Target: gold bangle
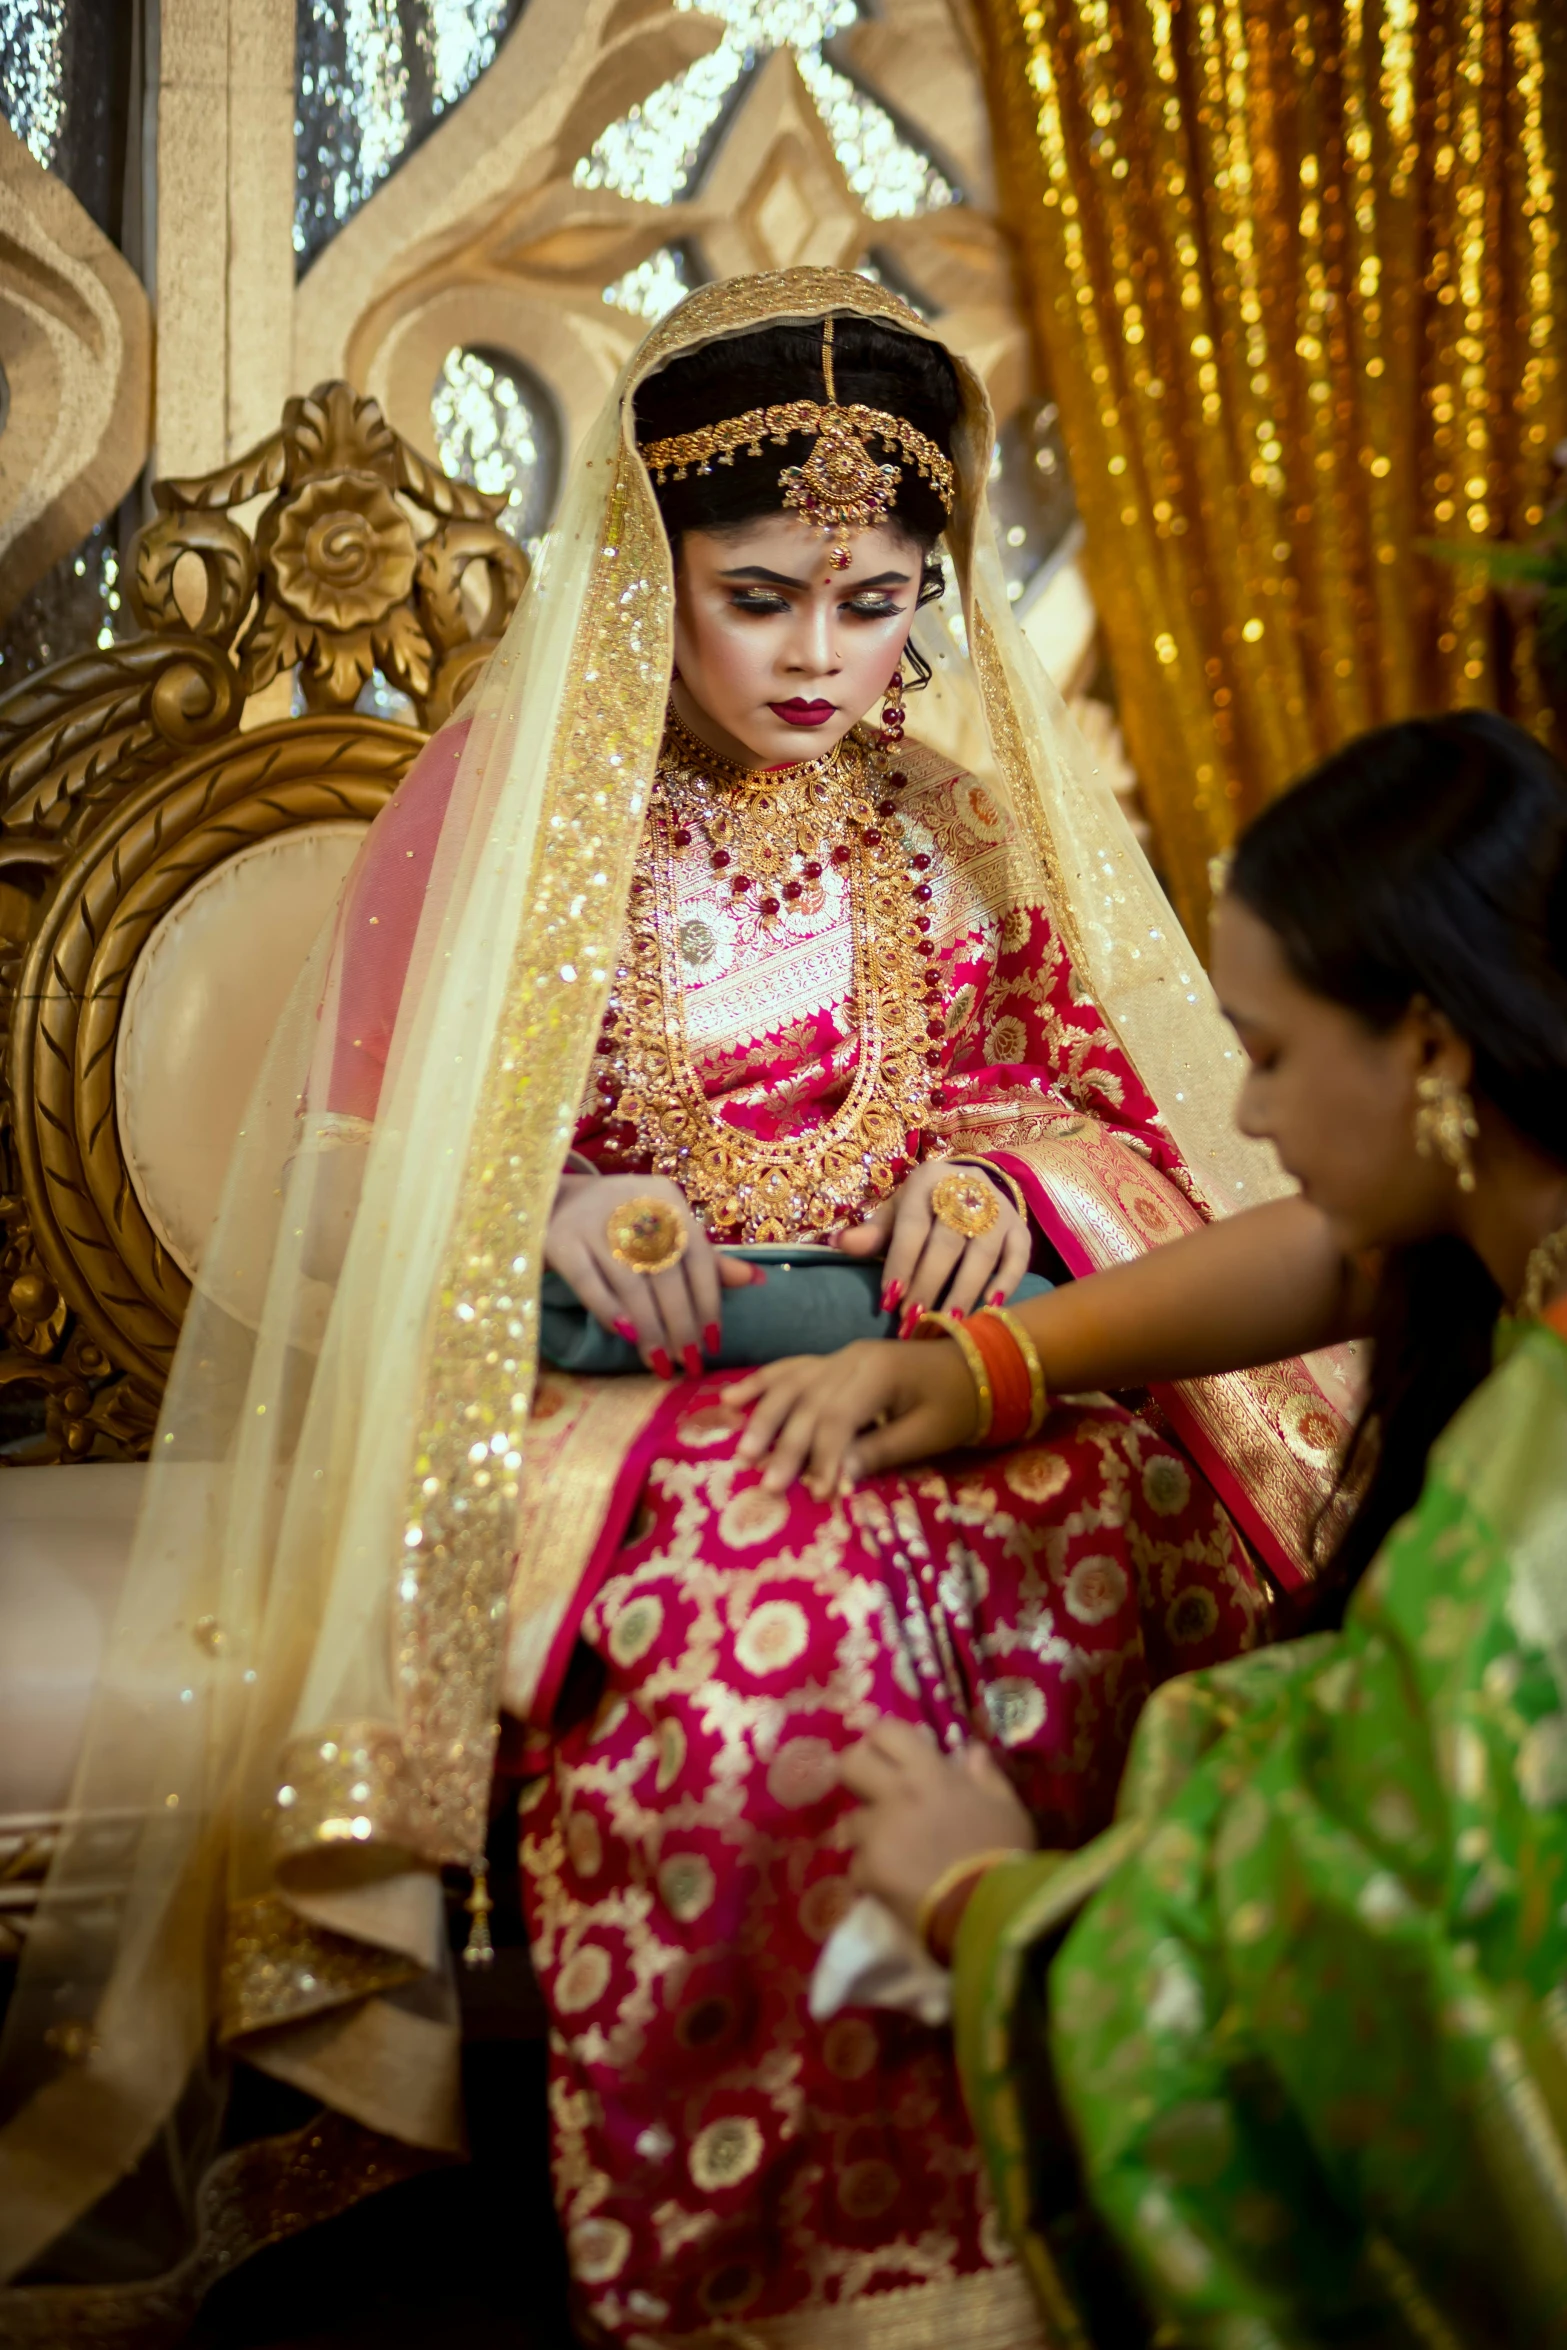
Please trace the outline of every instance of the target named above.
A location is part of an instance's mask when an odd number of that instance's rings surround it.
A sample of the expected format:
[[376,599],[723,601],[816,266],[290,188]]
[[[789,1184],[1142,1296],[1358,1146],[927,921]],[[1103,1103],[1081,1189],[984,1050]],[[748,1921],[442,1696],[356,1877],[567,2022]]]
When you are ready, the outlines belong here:
[[976,1427],[966,1442],[971,1445],[982,1445],[990,1430],[994,1414],[994,1398],[983,1356],[962,1322],[945,1312],[927,1312],[921,1318],[911,1335],[917,1339],[940,1333],[956,1340],[975,1386],[978,1416]]
[[1031,1227],[1029,1212],[1022,1188],[1016,1179],[982,1156],[956,1158],[945,1163],[955,1165],[968,1165],[982,1170],[990,1180],[1005,1191],[1025,1225]]
[[951,1864],[935,1880],[921,1898],[916,1914],[916,1934],[922,1946],[929,1950],[929,1930],[942,1903],[969,1876],[979,1877],[1001,1862],[1022,1857],[1024,1847],[991,1848],[968,1856]]
[[1029,1375],[1031,1398],[1030,1417],[1024,1440],[1031,1440],[1037,1433],[1050,1407],[1050,1397],[1041,1357],[1034,1343],[1017,1315],[1006,1306],[993,1306],[985,1309],[1006,1328],[1024,1359]]

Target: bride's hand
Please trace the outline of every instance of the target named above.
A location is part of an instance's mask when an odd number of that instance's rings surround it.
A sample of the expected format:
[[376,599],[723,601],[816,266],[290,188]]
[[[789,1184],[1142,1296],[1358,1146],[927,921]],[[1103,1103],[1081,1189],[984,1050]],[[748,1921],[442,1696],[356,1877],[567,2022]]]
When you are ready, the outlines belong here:
[[864,1474],[947,1451],[972,1436],[979,1412],[974,1384],[961,1351],[949,1338],[910,1347],[882,1341],[857,1341],[833,1355],[787,1358],[763,1367],[724,1391],[725,1407],[749,1411],[749,1421],[737,1447],[737,1457],[746,1463],[766,1462],[762,1484],[779,1492],[799,1477],[816,1499],[825,1500]]
[[[915,1169],[896,1192],[864,1223],[841,1234],[837,1246],[847,1254],[863,1258],[886,1254],[883,1311],[903,1310],[898,1336],[907,1337],[922,1310],[934,1309],[946,1289],[945,1309],[966,1315],[983,1303],[1004,1303],[1028,1269],[1033,1242],[1029,1226],[1006,1191],[974,1163],[933,1160]],[[986,1231],[968,1238],[936,1219],[931,1195],[943,1179],[956,1173],[977,1181],[995,1197],[999,1213]]]
[[[602,1176],[568,1175],[562,1180],[545,1239],[545,1262],[569,1282],[582,1305],[605,1327],[637,1347],[645,1364],[660,1377],[673,1377],[677,1363],[693,1378],[701,1374],[704,1354],[716,1355],[720,1340],[720,1289],[747,1285],[756,1277],[751,1265],[716,1251],[675,1183],[653,1175]],[[662,1274],[642,1274],[616,1256],[606,1227],[614,1209],[646,1198],[668,1203],[678,1214],[686,1232],[686,1248],[679,1261]]]

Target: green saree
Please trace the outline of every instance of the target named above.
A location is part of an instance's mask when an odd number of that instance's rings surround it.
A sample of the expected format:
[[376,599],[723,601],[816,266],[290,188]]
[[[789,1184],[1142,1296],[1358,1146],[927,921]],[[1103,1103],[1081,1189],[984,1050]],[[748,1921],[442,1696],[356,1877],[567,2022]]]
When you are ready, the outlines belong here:
[[[1118,2350],[1143,2330],[1130,2306],[1106,2319],[1115,2265],[1093,2255],[1102,2228],[1136,2282],[1161,2344],[1256,2350],[1354,2344],[1356,2350],[1457,2350],[1567,2342],[1567,1311],[1505,1332],[1496,1367],[1434,1448],[1419,1506],[1395,1529],[1355,1596],[1343,1628],[1166,1685],[1145,1709],[1113,1829],[1079,1854],[1020,1858],[984,1879],[962,1922],[953,1974],[959,2058],[1001,2207],[1063,2343]],[[1096,2222],[1072,2211],[1079,2179]],[[1083,2167],[1067,2157],[1062,2107]]]

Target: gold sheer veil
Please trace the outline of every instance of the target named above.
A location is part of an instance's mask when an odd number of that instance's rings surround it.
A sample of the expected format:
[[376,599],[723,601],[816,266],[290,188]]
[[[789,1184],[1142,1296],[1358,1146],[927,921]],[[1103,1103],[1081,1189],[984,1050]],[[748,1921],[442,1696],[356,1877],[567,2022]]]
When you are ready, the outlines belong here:
[[[650,332],[572,467],[562,510],[507,636],[475,696],[369,1148],[319,1109],[340,969],[329,935],[297,987],[246,1120],[169,1382],[135,1548],[73,1792],[71,1818],[27,1950],[0,2064],[0,2276],[13,2277],[50,2248],[58,2273],[93,2278],[109,2259],[82,2216],[153,2150],[192,2211],[221,2099],[205,2058],[214,2036],[370,2128],[436,2150],[459,2146],[456,2037],[438,1872],[482,1852],[546,1223],[604,1012],[663,721],[671,660],[671,557],[631,424],[637,383],[676,356],[771,321],[859,313],[940,340],[895,297],[855,275],[804,269],[701,289]],[[1203,975],[1114,799],[1012,615],[985,502],[993,423],[979,378],[960,360],[959,503],[948,531],[997,786],[1017,825],[1020,896],[1052,907],[1077,969],[1154,1096],[1197,1183],[1220,1211],[1282,1189],[1270,1159],[1234,1134],[1235,1050]],[[323,1280],[315,1251],[354,1150],[364,1174],[341,1271]]]

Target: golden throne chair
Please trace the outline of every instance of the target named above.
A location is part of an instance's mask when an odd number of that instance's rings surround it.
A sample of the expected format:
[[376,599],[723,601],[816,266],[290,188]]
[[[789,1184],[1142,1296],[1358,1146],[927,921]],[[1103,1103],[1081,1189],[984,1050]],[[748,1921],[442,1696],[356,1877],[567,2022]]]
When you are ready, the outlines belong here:
[[[159,1401],[233,1142],[270,1033],[370,822],[494,649],[526,579],[527,559],[495,524],[502,501],[443,475],[391,430],[375,403],[336,381],[288,403],[279,431],[234,464],[199,479],[161,481],[127,569],[138,636],[46,668],[0,699],[0,1806],[0,1958],[18,1947],[68,1790],[88,1698],[119,1587]],[[405,698],[407,724],[356,707],[376,674]]]

